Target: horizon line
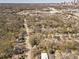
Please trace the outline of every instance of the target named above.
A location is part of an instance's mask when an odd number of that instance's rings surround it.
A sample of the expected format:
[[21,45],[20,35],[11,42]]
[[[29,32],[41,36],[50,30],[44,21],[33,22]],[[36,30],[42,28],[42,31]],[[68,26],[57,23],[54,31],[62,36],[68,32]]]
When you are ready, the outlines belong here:
[[[52,2],[42,2],[45,3],[50,3]],[[29,3],[23,3],[26,4],[31,4]],[[37,2],[36,2],[33,4],[37,4]],[[61,2],[56,2],[58,3],[63,3]],[[54,2],[51,3],[55,3],[55,2]],[[14,2],[13,1],[13,3],[14,3]],[[17,3],[17,2],[16,1],[16,3]],[[39,3],[39,2],[38,1],[38,3]],[[11,4],[11,3],[10,2],[10,4]]]

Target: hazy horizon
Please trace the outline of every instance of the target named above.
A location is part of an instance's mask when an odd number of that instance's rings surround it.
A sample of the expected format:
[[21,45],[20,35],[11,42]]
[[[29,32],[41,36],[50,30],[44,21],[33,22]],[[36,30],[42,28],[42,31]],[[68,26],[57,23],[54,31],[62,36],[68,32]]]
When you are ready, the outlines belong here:
[[58,3],[66,1],[67,2],[72,0],[0,0],[0,3]]

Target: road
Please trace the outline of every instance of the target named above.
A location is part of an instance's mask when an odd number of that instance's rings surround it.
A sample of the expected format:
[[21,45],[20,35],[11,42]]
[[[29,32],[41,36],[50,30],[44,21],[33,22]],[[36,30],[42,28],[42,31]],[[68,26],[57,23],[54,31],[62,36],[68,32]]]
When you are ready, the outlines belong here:
[[28,36],[24,37],[26,38],[26,48],[30,49],[29,50],[29,51],[25,53],[27,56],[28,57],[24,59],[31,59],[31,50],[32,48],[29,42],[29,28],[28,28],[26,19],[24,19],[24,23],[25,29],[27,33]]

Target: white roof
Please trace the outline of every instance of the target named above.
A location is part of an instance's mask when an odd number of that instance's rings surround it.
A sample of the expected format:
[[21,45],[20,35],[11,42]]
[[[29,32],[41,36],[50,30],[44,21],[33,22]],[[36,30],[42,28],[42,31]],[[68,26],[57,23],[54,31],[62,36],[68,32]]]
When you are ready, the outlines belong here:
[[48,54],[46,53],[41,53],[41,59],[48,59]]

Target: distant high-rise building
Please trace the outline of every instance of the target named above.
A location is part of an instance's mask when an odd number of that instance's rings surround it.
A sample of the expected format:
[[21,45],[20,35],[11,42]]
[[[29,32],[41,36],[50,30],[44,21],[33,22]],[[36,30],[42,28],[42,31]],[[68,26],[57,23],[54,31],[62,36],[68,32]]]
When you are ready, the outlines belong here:
[[77,3],[78,0],[74,0],[73,3]]
[[76,1],[79,3],[79,0]]
[[74,0],[74,3],[78,3],[79,1],[79,0]]

